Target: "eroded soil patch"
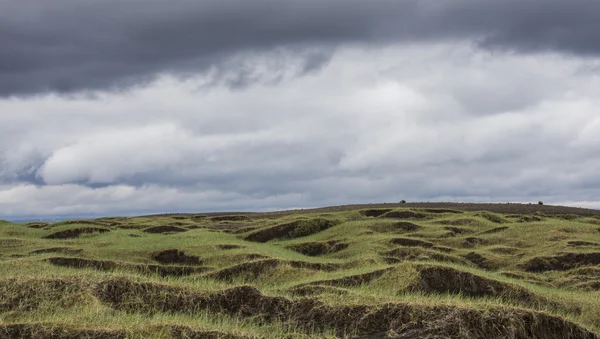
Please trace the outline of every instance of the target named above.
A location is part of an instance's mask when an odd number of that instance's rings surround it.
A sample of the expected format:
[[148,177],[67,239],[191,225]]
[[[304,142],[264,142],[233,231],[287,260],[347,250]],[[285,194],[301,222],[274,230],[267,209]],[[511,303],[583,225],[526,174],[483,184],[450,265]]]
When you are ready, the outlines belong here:
[[143,231],[147,233],[162,234],[175,233],[180,233],[185,232],[188,230],[187,229],[175,226],[170,226],[166,225],[168,226],[159,226],[147,228],[143,230]]
[[524,269],[529,272],[541,272],[555,270],[567,270],[583,266],[600,265],[600,253],[567,253],[563,255],[548,257],[535,257],[526,262],[523,266]]
[[110,232],[110,230],[105,228],[93,227],[84,227],[80,228],[74,228],[61,231],[50,234],[42,237],[48,239],[66,239],[77,238],[83,234],[104,233]]
[[255,232],[247,236],[245,240],[257,242],[265,242],[276,239],[286,239],[303,237],[323,231],[339,224],[339,222],[327,219],[319,219],[298,220],[293,222],[275,226]]
[[176,249],[170,249],[162,251],[153,254],[152,258],[162,264],[173,264],[196,265],[202,265],[202,262],[198,256],[190,255],[186,254],[184,251]]
[[296,244],[292,245],[288,247],[290,249],[308,256],[318,256],[336,253],[345,249],[349,246],[349,244],[340,242],[334,240],[327,242],[311,242]]

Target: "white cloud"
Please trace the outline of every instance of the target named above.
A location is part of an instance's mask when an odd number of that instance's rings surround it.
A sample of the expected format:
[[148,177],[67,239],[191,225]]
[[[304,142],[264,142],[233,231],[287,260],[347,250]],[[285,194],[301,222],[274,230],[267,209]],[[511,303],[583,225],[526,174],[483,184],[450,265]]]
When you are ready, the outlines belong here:
[[600,184],[595,178],[600,161],[595,152],[598,146],[599,76],[578,71],[590,61],[547,54],[518,55],[507,53],[492,54],[463,45],[404,45],[372,50],[353,48],[341,49],[321,72],[236,90],[225,87],[202,87],[206,79],[190,77],[185,82],[164,77],[151,86],[120,94],[101,94],[66,98],[53,95],[0,101],[0,183],[0,215],[59,213],[125,213],[135,211],[266,209],[371,201],[421,200],[488,201],[585,201],[588,205],[600,200],[596,189]]

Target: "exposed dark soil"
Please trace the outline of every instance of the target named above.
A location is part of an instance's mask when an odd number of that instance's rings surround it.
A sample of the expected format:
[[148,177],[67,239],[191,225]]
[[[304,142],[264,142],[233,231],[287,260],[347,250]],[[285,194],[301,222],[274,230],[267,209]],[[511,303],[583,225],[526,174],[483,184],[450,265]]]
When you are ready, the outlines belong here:
[[526,223],[543,221],[543,218],[540,217],[535,215],[522,215],[517,218],[516,222],[522,223]]
[[214,222],[227,221],[248,221],[252,220],[248,217],[244,215],[226,215],[222,216],[218,216],[212,217],[209,219]]
[[68,279],[16,279],[12,278],[4,280],[0,283],[0,312],[8,312],[13,311],[22,312],[35,310],[42,304],[51,300],[59,306],[63,308],[68,308],[80,304],[84,302],[83,292],[85,288],[78,280]]
[[27,227],[38,229],[44,228],[50,225],[46,222],[32,222],[30,223],[23,224]]
[[582,266],[595,265],[600,265],[600,253],[567,253],[563,255],[550,257],[536,257],[526,262],[523,266],[524,269],[529,272],[541,272],[555,270],[568,270]]
[[391,211],[393,210],[391,209],[367,209],[369,210],[364,210],[360,211],[361,214],[367,217],[378,217],[382,215]]
[[290,249],[308,256],[318,256],[336,253],[347,248],[350,245],[347,243],[342,243],[334,240],[327,242],[312,242],[296,244],[288,247]]
[[74,228],[61,231],[50,234],[43,237],[47,239],[65,239],[76,238],[84,234],[103,233],[110,232],[110,230],[105,228],[93,227],[85,227],[81,228]]
[[203,267],[175,266],[152,265],[140,264],[120,263],[112,261],[102,260],[96,260],[76,258],[55,257],[53,258],[48,258],[47,261],[54,265],[59,266],[83,269],[84,268],[88,268],[105,271],[112,271],[119,268],[136,270],[136,271],[147,274],[157,274],[164,277],[171,276],[183,276],[205,272],[207,269]]
[[509,221],[502,217],[495,214],[491,213],[487,211],[483,211],[485,212],[481,212],[477,213],[477,215],[485,219],[494,223],[502,224],[504,223],[508,223]]
[[411,287],[411,290],[425,293],[458,294],[471,297],[486,297],[499,298],[517,301],[525,305],[537,307],[546,306],[559,307],[558,304],[549,301],[520,286],[494,280],[472,274],[468,272],[461,271],[448,267],[423,265],[418,267],[419,277],[418,281]]
[[198,256],[190,255],[186,254],[184,251],[176,249],[170,249],[162,251],[153,254],[152,258],[162,264],[173,264],[196,265],[202,265],[202,262]]
[[[344,337],[351,332],[358,336],[371,336],[392,331],[407,338],[414,334],[419,337],[442,338],[474,337],[479,338],[546,338],[550,339],[569,338],[597,339],[594,334],[562,318],[523,309],[501,307],[482,310],[475,308],[459,308],[452,306],[416,306],[411,304],[391,303],[378,306],[355,305],[341,306],[332,306],[315,299],[303,298],[292,300],[280,297],[265,296],[258,290],[249,286],[240,286],[217,292],[202,293],[189,289],[153,283],[139,283],[119,278],[98,283],[93,289],[94,296],[114,309],[129,312],[139,312],[151,314],[158,312],[190,314],[206,311],[245,318],[250,317],[261,319],[268,322],[285,321],[301,331],[332,329],[337,336]],[[470,293],[487,295],[493,282],[479,280],[470,276],[462,277],[451,274],[457,281],[477,281],[468,286]],[[507,285],[494,286],[507,294],[514,293],[526,300],[528,296],[527,291],[513,290]],[[453,286],[429,284],[429,290],[454,290]],[[435,276],[433,272],[424,272],[423,277]]]
[[431,217],[428,214],[420,213],[407,210],[405,211],[394,211],[388,212],[380,216],[382,218],[405,219],[427,219]]
[[217,249],[222,250],[228,250],[244,248],[245,246],[234,244],[220,244],[216,245]]
[[499,268],[499,265],[493,262],[484,256],[478,253],[474,252],[471,252],[466,255],[463,257],[473,263],[480,268],[487,270],[494,270]]
[[245,240],[257,242],[265,242],[276,239],[286,239],[303,237],[323,231],[338,224],[339,222],[331,220],[318,218],[320,219],[298,220],[290,223],[279,225],[258,231],[251,234],[246,237]]
[[53,248],[49,248],[31,251],[30,254],[36,254],[55,253],[76,254],[82,253],[84,249],[77,249],[66,247],[55,247]]
[[155,226],[157,227],[152,227],[144,229],[143,231],[147,233],[165,234],[170,233],[178,233],[185,232],[188,230],[183,228],[175,226]]

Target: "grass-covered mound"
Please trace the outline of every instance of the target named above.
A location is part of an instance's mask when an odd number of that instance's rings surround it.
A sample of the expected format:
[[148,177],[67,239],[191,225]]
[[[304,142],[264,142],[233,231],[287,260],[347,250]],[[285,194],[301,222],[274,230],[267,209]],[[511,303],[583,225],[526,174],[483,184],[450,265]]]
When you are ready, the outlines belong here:
[[162,215],[126,218],[118,217],[48,223],[17,224],[0,221],[0,338],[450,338],[597,338],[600,330],[600,211],[534,205],[410,204],[387,204],[266,213],[185,215]]

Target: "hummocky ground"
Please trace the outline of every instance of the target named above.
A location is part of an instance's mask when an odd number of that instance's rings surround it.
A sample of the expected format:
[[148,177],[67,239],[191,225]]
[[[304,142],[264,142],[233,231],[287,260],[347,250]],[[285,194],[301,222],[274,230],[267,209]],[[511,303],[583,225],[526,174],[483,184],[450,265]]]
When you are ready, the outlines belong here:
[[0,221],[0,338],[400,338],[597,338],[600,333],[600,211],[567,207],[515,204],[418,203],[358,205],[266,213],[178,214],[19,224]]

